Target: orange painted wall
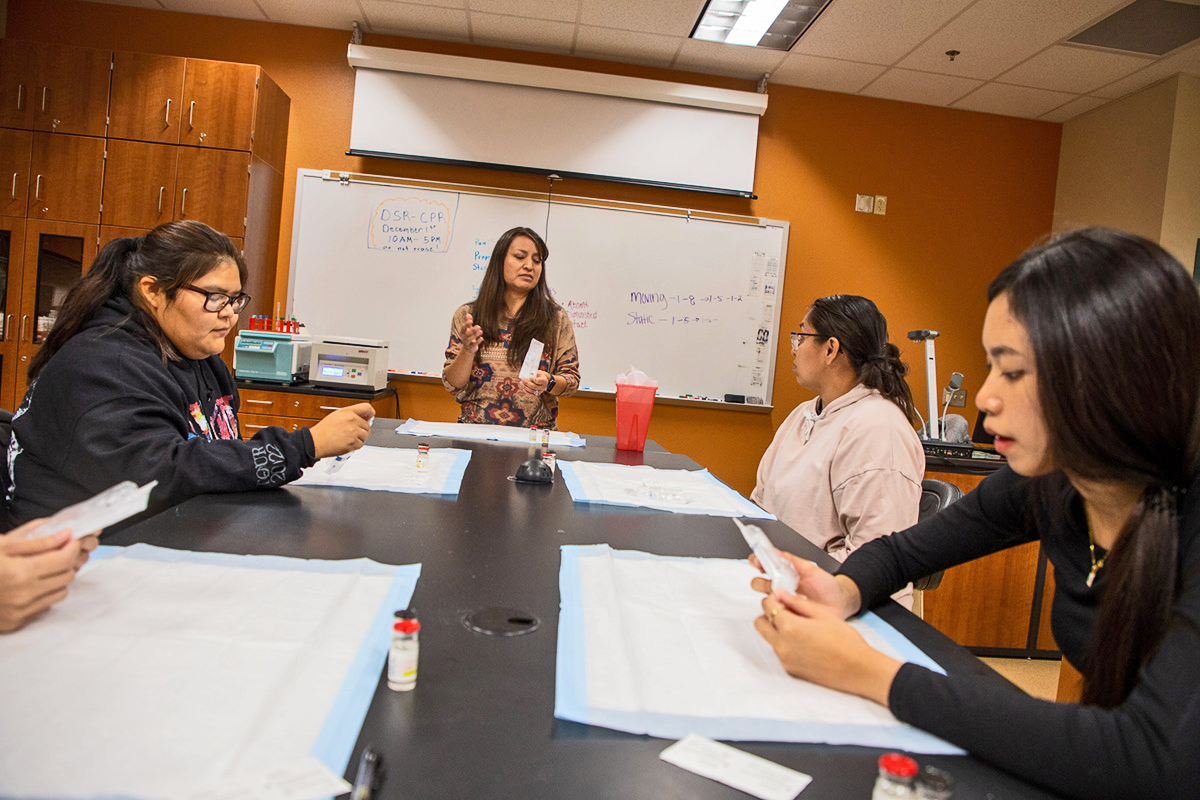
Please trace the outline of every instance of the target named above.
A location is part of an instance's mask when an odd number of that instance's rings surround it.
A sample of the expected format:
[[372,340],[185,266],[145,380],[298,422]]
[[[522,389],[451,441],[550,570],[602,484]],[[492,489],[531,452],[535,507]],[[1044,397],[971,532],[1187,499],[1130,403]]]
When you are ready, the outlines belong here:
[[[555,186],[564,193],[768,217],[791,222],[781,326],[793,330],[812,298],[833,293],[859,293],[873,298],[888,318],[893,339],[916,372],[909,380],[919,405],[924,406],[923,350],[903,337],[907,330],[929,327],[943,332],[937,347],[940,380],[956,369],[966,374],[965,387],[972,393],[982,381],[984,360],[979,343],[987,283],[1005,264],[1051,229],[1061,125],[774,85],[760,131],[755,201],[578,180]],[[354,74],[344,58],[350,33],[67,0],[8,0],[7,36],[21,39],[261,64],[292,99],[275,299],[286,297],[296,169],[321,168],[542,191],[545,180],[534,176],[347,156]],[[685,453],[747,495],[753,487],[756,463],[789,410],[812,395],[794,384],[786,336],[782,338],[770,415],[658,405],[649,435],[671,451]],[[394,37],[366,36],[368,45],[428,51],[752,90],[754,85],[743,81],[591,60]],[[405,417],[454,420],[458,407],[438,385],[396,381]],[[613,401],[574,397],[563,402],[560,425],[583,434],[614,435]],[[887,195],[887,216],[853,213],[855,193]],[[679,358],[701,358],[704,354],[681,351]]]

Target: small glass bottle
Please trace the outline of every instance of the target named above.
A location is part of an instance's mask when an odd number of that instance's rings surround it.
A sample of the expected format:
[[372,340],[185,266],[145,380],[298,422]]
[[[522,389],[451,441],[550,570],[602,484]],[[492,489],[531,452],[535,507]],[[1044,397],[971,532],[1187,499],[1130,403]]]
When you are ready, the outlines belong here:
[[548,449],[550,445],[550,429],[547,427],[542,429],[541,438],[541,445],[543,449]]
[[542,451],[542,460],[550,469],[552,474],[554,473],[556,465],[556,453],[552,450],[546,450]]
[[415,688],[417,677],[419,649],[419,637],[420,624],[414,612],[407,610],[395,612],[396,621],[394,622],[388,661],[387,682],[389,688],[395,691],[409,691]]
[[418,471],[424,471],[428,469],[429,465],[429,446],[424,443],[419,443],[417,449],[416,467]]
[[898,753],[888,753],[878,759],[878,774],[870,800],[895,800],[899,798],[913,798],[913,782],[918,770],[918,765],[911,757]]
[[529,440],[531,444],[536,445],[539,443],[540,439],[538,428],[536,425],[530,425],[530,438]]
[[954,781],[949,772],[926,764],[921,770],[916,780],[915,799],[920,800],[946,800],[952,796]]

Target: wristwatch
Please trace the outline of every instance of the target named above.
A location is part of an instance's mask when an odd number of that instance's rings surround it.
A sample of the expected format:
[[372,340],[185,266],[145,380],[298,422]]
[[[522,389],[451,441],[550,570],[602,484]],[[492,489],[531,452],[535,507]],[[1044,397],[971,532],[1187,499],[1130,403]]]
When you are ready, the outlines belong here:
[[556,380],[554,375],[550,375],[548,382],[544,391],[546,394],[550,394],[552,390],[556,384]]

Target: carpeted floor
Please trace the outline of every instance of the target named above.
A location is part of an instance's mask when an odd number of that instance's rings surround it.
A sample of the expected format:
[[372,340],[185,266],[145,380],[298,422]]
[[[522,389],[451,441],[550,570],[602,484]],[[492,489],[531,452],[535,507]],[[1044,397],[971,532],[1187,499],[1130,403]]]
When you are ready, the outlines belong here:
[[1060,660],[1008,658],[989,658],[980,659],[1032,696],[1053,700],[1056,698],[1059,675]]

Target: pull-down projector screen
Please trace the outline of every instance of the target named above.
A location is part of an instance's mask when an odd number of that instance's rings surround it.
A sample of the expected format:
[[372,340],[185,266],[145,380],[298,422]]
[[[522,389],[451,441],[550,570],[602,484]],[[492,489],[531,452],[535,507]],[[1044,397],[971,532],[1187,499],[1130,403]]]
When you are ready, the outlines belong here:
[[[750,96],[749,110],[703,107],[692,98],[659,100],[622,96],[606,91],[548,88],[565,81],[539,81],[540,72],[572,81],[571,71],[516,65],[517,70],[530,70],[532,85],[459,77],[427,72],[396,71],[403,67],[356,69],[350,153],[456,163],[640,183],[752,197],[759,116],[765,108],[765,95],[709,89],[714,94]],[[577,73],[585,80],[605,79],[619,89],[646,83],[651,88],[705,89],[655,81]],[[492,65],[484,60],[432,56],[436,59]],[[383,49],[351,46],[360,51]],[[427,60],[429,54],[407,54]]]

